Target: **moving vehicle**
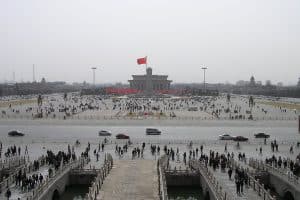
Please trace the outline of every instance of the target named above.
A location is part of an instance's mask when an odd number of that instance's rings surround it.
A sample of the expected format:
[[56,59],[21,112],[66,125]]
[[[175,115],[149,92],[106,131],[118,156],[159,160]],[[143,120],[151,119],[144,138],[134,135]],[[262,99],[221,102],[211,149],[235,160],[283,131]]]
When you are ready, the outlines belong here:
[[19,131],[15,130],[11,131],[8,133],[8,136],[14,136],[12,137],[19,136],[24,136],[25,134]]
[[117,134],[116,137],[116,139],[130,139],[130,137],[124,134]]
[[98,134],[100,135],[98,136],[109,136],[113,135],[109,132],[105,130],[101,130],[101,132],[100,130]]
[[239,141],[243,142],[244,141],[248,141],[248,138],[241,136],[237,136],[232,139],[235,141]]
[[258,134],[254,134],[255,138],[268,138],[271,136],[265,133],[256,133]]
[[228,134],[221,134],[223,135],[219,135],[219,139],[222,140],[233,140],[235,137]]
[[147,128],[146,131],[146,135],[160,135],[161,133],[162,132],[157,129],[153,128]]

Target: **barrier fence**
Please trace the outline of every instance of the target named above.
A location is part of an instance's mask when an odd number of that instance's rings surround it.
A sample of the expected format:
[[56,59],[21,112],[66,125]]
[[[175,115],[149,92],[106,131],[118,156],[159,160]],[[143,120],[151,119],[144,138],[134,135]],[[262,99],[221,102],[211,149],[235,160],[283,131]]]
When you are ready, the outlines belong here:
[[35,120],[33,119],[40,120],[94,120],[146,120],[144,119],[151,120],[168,120],[172,121],[181,120],[189,120],[193,121],[208,120],[208,121],[213,120],[219,120],[242,121],[253,121],[260,120],[269,121],[273,120],[277,121],[281,120],[282,121],[299,120],[297,116],[278,116],[274,117],[269,116],[259,117],[253,117],[253,119],[234,117],[218,117],[218,118],[211,116],[178,116],[174,117],[164,116],[148,116],[150,115],[142,116],[111,116],[83,115],[70,115],[72,116],[57,115],[54,117],[50,115],[46,117],[46,116],[42,118],[34,118],[34,117],[30,115],[17,114],[11,115],[7,114],[5,115],[0,115],[0,119],[18,119]]

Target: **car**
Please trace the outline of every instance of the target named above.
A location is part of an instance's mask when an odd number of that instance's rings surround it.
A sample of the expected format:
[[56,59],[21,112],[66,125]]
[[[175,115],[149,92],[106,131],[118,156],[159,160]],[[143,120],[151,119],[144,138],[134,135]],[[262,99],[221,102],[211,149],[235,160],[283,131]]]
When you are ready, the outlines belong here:
[[161,133],[162,132],[157,129],[153,128],[147,128],[146,131],[146,135],[160,135]]
[[223,135],[219,135],[219,139],[222,140],[233,140],[234,138],[235,137],[228,134],[221,134]]
[[8,136],[13,136],[11,137],[20,136],[24,136],[25,134],[19,131],[15,130],[11,131],[8,133]]
[[116,139],[129,139],[131,138],[127,135],[123,134],[117,134],[116,137]]
[[256,137],[254,138],[268,138],[271,136],[265,133],[257,133],[253,135]]
[[243,142],[244,141],[248,141],[248,138],[241,136],[237,136],[232,139],[235,141],[239,141]]
[[109,136],[113,135],[109,132],[105,130],[101,130],[101,132],[100,130],[98,134],[100,135],[98,136]]

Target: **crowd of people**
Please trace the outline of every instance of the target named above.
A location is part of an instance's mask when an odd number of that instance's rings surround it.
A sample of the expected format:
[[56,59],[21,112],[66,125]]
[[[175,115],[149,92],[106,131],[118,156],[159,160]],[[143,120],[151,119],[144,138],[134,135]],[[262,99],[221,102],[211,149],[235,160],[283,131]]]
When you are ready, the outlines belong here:
[[279,168],[288,169],[296,175],[299,175],[300,171],[300,161],[298,157],[295,162],[292,159],[288,158],[283,158],[280,156],[276,157],[274,154],[272,157],[268,158],[265,159],[265,163],[269,165],[276,167],[274,168]]

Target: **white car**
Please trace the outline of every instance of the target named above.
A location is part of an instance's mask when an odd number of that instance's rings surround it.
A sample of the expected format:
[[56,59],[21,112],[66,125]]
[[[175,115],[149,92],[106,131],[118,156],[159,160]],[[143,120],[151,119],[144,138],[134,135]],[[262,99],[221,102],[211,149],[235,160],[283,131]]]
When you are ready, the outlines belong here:
[[234,137],[228,134],[221,134],[223,135],[219,135],[219,139],[222,140],[232,140],[236,137]]

